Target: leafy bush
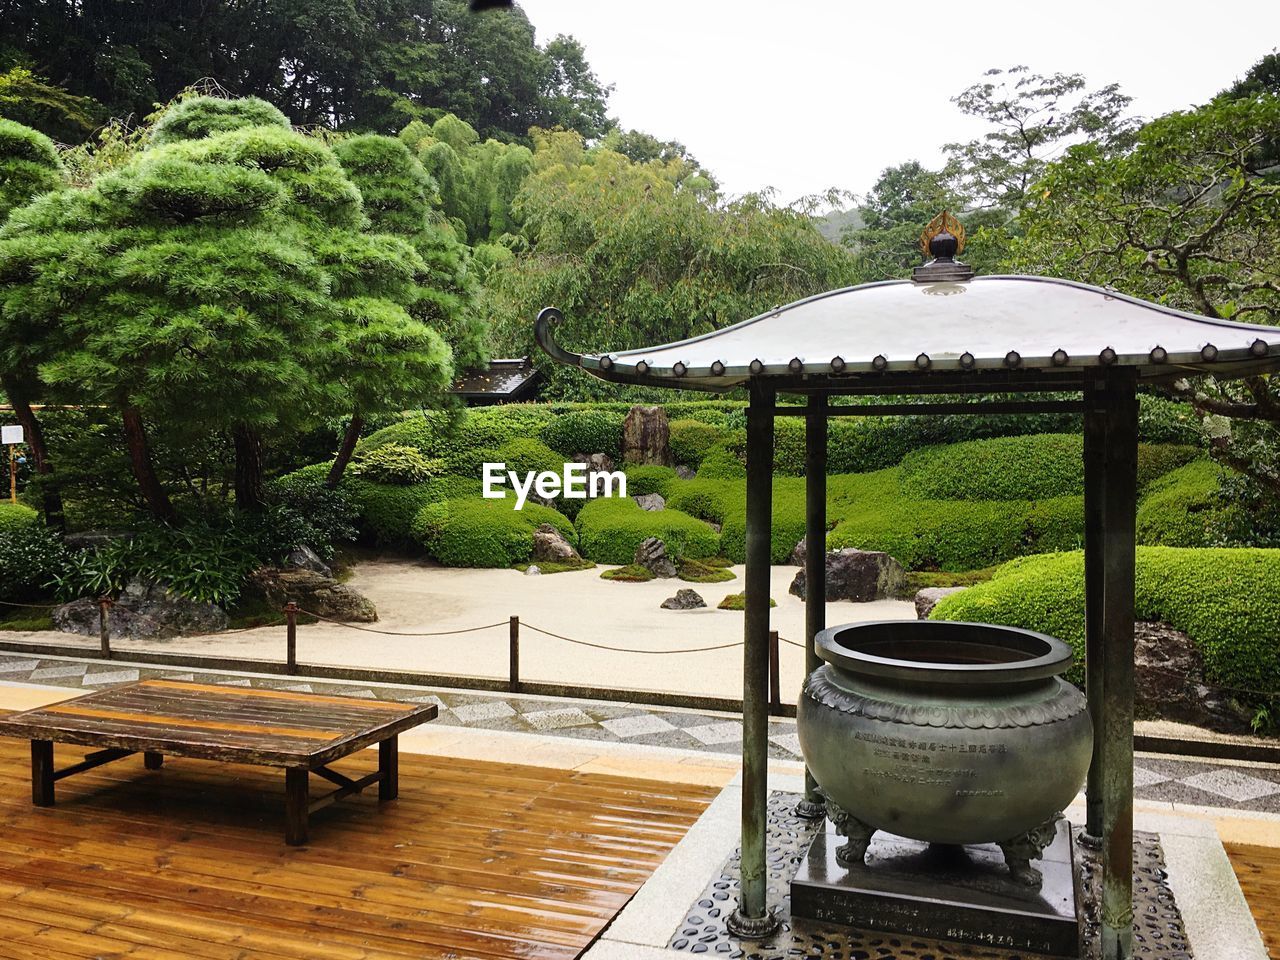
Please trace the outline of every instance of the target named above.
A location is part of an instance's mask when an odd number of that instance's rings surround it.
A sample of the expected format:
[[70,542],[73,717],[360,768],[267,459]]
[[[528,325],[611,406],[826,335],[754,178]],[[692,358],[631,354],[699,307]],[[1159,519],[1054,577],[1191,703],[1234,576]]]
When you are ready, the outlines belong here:
[[37,524],[38,520],[38,515],[36,511],[22,504],[14,504],[7,502],[0,502],[0,535],[21,530]]
[[1187,547],[1209,546],[1212,541],[1211,529],[1221,505],[1217,494],[1223,469],[1209,460],[1198,460],[1179,468],[1152,482],[1140,500],[1137,512],[1137,541],[1142,544]]
[[700,465],[707,452],[718,443],[725,439],[726,431],[722,426],[692,418],[674,419],[669,424],[669,447],[675,463],[696,468]]
[[1144,394],[1140,396],[1139,437],[1145,442],[1155,444],[1198,445],[1202,443],[1203,437],[1199,416],[1194,412],[1189,404],[1154,395]]
[[624,471],[627,478],[627,492],[629,496],[636,496],[657,493],[666,499],[670,496],[679,480],[673,468],[654,465],[632,465],[625,467]]
[[717,552],[719,538],[707,524],[671,507],[660,511],[644,511],[629,497],[624,499],[616,498],[598,498],[587,503],[580,512],[577,521],[582,555],[601,563],[628,564],[634,559],[636,549],[647,537],[657,537],[665,543],[669,557],[707,557]]
[[352,477],[343,484],[358,512],[361,528],[382,546],[403,547],[412,543],[411,528],[415,517],[426,504],[437,498],[432,484],[405,486],[374,483]]
[[[1189,549],[1166,547],[1139,547],[1137,551],[1136,613],[1139,620],[1165,621],[1190,636],[1205,658],[1207,677],[1213,683],[1265,692],[1280,692],[1280,646],[1276,642],[1276,624],[1280,622],[1280,551],[1249,548]],[[1003,566],[990,581],[941,600],[930,618],[998,623],[1037,630],[1071,642],[1079,659],[1084,655],[1084,623],[1083,553],[1075,552],[1021,558]]]
[[371,449],[361,451],[354,458],[349,468],[352,474],[372,482],[397,485],[408,485],[426,482],[441,472],[443,464],[439,459],[425,457],[417,447],[394,443],[387,443]]
[[901,485],[904,495],[918,500],[1027,500],[1083,493],[1083,439],[1077,435],[1047,434],[978,440],[922,449],[906,457],[902,462]]
[[532,554],[534,530],[543,523],[552,523],[572,544],[576,539],[576,532],[570,522],[559,512],[538,504],[526,503],[521,510],[514,510],[514,498],[502,499],[465,498],[430,504],[419,511],[412,524],[412,534],[440,562],[452,567],[507,567],[528,560]]
[[1140,492],[1155,481],[1175,470],[1202,458],[1204,454],[1202,450],[1194,446],[1174,444],[1144,444],[1139,444],[1138,452],[1137,481]]
[[[774,481],[773,491],[770,543],[771,564],[786,563],[798,540],[804,536],[806,525],[804,482],[798,478],[781,477]],[[721,553],[735,563],[744,563],[746,558],[746,515],[745,484],[736,484],[731,499],[724,502],[721,536]]]
[[0,600],[21,601],[35,598],[60,575],[68,559],[68,553],[60,537],[37,523],[31,522],[15,528],[0,527]]
[[703,560],[686,558],[679,563],[679,579],[689,582],[704,583],[723,582],[735,579],[735,575],[727,565],[713,562],[709,563]]
[[621,456],[623,413],[598,410],[578,410],[555,417],[542,428],[541,438],[547,445],[564,456],[571,457],[576,455],[603,452],[616,460]]
[[721,442],[710,448],[704,456],[698,470],[698,477],[712,479],[732,479],[745,478],[746,474],[745,464],[726,442]]
[[735,510],[745,510],[745,488],[742,482],[729,479],[708,478],[701,476],[675,484],[667,501],[668,509],[676,509],[705,521],[723,524],[726,517]]

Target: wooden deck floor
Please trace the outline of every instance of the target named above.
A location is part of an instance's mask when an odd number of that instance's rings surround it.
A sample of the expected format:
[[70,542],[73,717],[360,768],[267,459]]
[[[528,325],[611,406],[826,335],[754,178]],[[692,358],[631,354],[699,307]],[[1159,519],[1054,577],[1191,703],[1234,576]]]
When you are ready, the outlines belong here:
[[1271,957],[1280,959],[1280,848],[1225,843],[1225,848],[1263,938],[1264,943]]
[[[128,957],[143,960],[320,960],[394,960],[416,958],[557,960],[577,956],[622,907],[717,793],[716,789],[513,765],[402,755],[400,799],[380,807],[372,796],[350,799],[313,815],[311,845],[291,849],[282,842],[283,773],[277,771],[174,759],[161,771],[147,772],[139,755],[57,783],[58,806],[38,809],[31,805],[27,743],[0,739],[0,959]],[[376,751],[367,751],[334,766],[367,773],[376,766]],[[58,747],[58,766],[80,759],[81,749]]]

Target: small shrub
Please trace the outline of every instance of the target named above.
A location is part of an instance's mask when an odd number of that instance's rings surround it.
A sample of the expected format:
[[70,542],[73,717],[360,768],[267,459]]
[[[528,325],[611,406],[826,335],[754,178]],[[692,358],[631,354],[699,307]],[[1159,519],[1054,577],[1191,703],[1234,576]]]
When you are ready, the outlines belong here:
[[1082,549],[1084,534],[1084,507],[1083,496],[1064,496],[1039,501],[1031,506],[1026,520],[1027,537],[1024,552],[1046,553]]
[[723,524],[725,517],[735,510],[745,510],[745,489],[742,481],[699,477],[676,484],[667,500],[667,508],[676,509],[705,521]]
[[669,425],[669,445],[673,460],[678,464],[698,468],[707,452],[726,437],[726,431],[722,426],[697,419],[687,418],[671,421]]
[[270,506],[260,526],[259,540],[261,553],[277,561],[295,546],[302,544],[310,546],[326,561],[333,558],[337,544],[353,541],[357,535],[358,508],[352,502],[347,485],[341,484],[333,490],[323,484],[329,468],[327,463],[301,469],[278,479],[269,486]]
[[616,460],[621,458],[623,413],[594,410],[577,410],[554,418],[544,426],[541,432],[541,439],[550,447],[565,457],[602,452]]
[[[727,595],[718,605],[717,608],[723,610],[730,610],[741,611],[745,610],[745,592],[741,593]],[[772,609],[777,606],[776,600],[770,598],[769,605]]]
[[645,582],[655,579],[655,575],[647,568],[636,564],[629,564],[622,566],[604,570],[600,575],[602,579],[624,582]]
[[704,583],[724,582],[735,579],[735,575],[728,566],[713,562],[709,563],[703,560],[685,559],[679,563],[679,578],[687,582]]
[[1144,394],[1140,396],[1139,437],[1144,442],[1154,444],[1191,445],[1195,446],[1204,442],[1200,418],[1188,404],[1149,394]]
[[901,485],[904,495],[916,500],[1031,500],[1083,493],[1083,440],[1081,436],[1047,434],[977,440],[922,449],[906,457],[902,463]]
[[439,459],[425,457],[417,447],[394,443],[388,443],[358,453],[348,468],[352,474],[372,482],[396,485],[409,485],[427,482],[441,472],[443,464]]
[[655,493],[660,494],[665,499],[669,498],[678,483],[678,477],[672,468],[654,465],[632,465],[625,468],[627,480],[627,492],[629,496],[637,496]]
[[24,529],[37,524],[39,518],[37,512],[24,504],[14,504],[7,502],[0,502],[0,535]]
[[697,473],[699,479],[743,479],[746,475],[745,463],[731,448],[729,444],[721,442],[707,451],[702,460]]
[[411,526],[419,511],[428,503],[437,498],[433,483],[405,486],[374,483],[353,477],[343,485],[358,513],[361,527],[379,546],[402,547],[412,544]]
[[687,556],[705,556],[717,553],[719,538],[707,524],[678,510],[670,508],[658,511],[644,511],[629,497],[625,499],[601,498],[590,501],[582,508],[577,520],[582,554],[597,562],[623,564],[631,563],[639,544],[649,537],[657,537],[664,542],[669,556],[676,558]]
[[33,599],[41,595],[62,571],[68,559],[68,553],[60,537],[34,521],[12,528],[0,526],[0,599],[12,602]]
[[559,511],[528,502],[521,510],[514,509],[514,498],[502,499],[465,498],[427,505],[412,522],[412,533],[440,563],[455,567],[509,567],[531,558],[533,545],[533,532],[542,523],[551,523],[572,543],[577,539],[573,526]]

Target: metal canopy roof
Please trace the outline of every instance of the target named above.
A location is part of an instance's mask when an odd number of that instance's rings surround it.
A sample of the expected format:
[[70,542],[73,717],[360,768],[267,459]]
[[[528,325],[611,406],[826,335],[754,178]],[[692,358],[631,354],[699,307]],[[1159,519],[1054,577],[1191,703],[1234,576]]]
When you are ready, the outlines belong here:
[[728,390],[765,377],[782,389],[866,393],[948,391],[958,389],[1066,389],[1080,382],[1086,369],[1104,366],[1135,367],[1143,381],[1169,380],[1199,372],[1234,377],[1280,368],[1280,328],[1210,319],[1120,294],[1116,291],[1063,280],[1028,276],[991,276],[958,281],[893,281],[860,285],[807,298],[709,334],[675,343],[599,355],[571,353],[554,342],[552,328],[562,315],[553,307],[539,314],[535,338],[554,358],[610,381],[716,391]]

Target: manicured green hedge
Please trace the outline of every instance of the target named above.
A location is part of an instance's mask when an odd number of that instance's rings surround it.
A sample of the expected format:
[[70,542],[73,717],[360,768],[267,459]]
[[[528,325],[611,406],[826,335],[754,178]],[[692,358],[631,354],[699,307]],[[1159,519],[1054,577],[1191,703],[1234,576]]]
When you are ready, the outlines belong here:
[[13,531],[21,530],[34,525],[38,522],[38,512],[20,503],[14,504],[7,502],[0,502],[0,535]]
[[553,417],[542,429],[541,438],[547,445],[565,457],[602,452],[617,460],[621,456],[623,413],[599,410],[580,410]]
[[474,497],[433,503],[422,508],[412,521],[412,536],[441,562],[451,567],[507,567],[531,559],[534,530],[543,523],[551,523],[573,544],[578,538],[571,522],[556,510],[527,501],[521,510],[514,509],[514,498],[488,499]]
[[431,483],[405,486],[375,483],[355,478],[344,479],[343,486],[359,514],[359,526],[381,546],[403,547],[412,544],[411,527],[414,519],[423,506],[435,499]]
[[[1168,547],[1139,547],[1137,551],[1136,613],[1139,620],[1163,621],[1188,634],[1203,653],[1210,682],[1273,693],[1280,692],[1280,645],[1277,641],[1277,626],[1280,622],[1280,551],[1251,548],[1191,549]],[[1084,633],[1083,553],[1075,552],[1020,558],[1000,568],[991,580],[941,600],[931,618],[998,623],[1042,631],[1072,643],[1078,657],[1083,657]]]
[[717,479],[730,479],[745,478],[746,474],[744,462],[728,443],[722,441],[709,449],[704,456],[698,469],[698,478]]
[[726,430],[721,426],[690,418],[671,420],[669,424],[669,445],[674,463],[696,468],[700,465],[707,452],[714,446],[726,438]]
[[1151,483],[1140,500],[1137,513],[1137,541],[1142,544],[1182,547],[1198,547],[1211,545],[1209,529],[1218,513],[1222,508],[1217,496],[1223,469],[1212,461],[1197,460],[1173,471]]
[[706,523],[676,509],[670,508],[658,511],[645,511],[629,498],[599,498],[589,502],[582,508],[577,519],[581,549],[584,556],[601,563],[627,564],[633,561],[637,546],[649,536],[663,539],[669,556],[702,558],[718,553],[719,538]]

